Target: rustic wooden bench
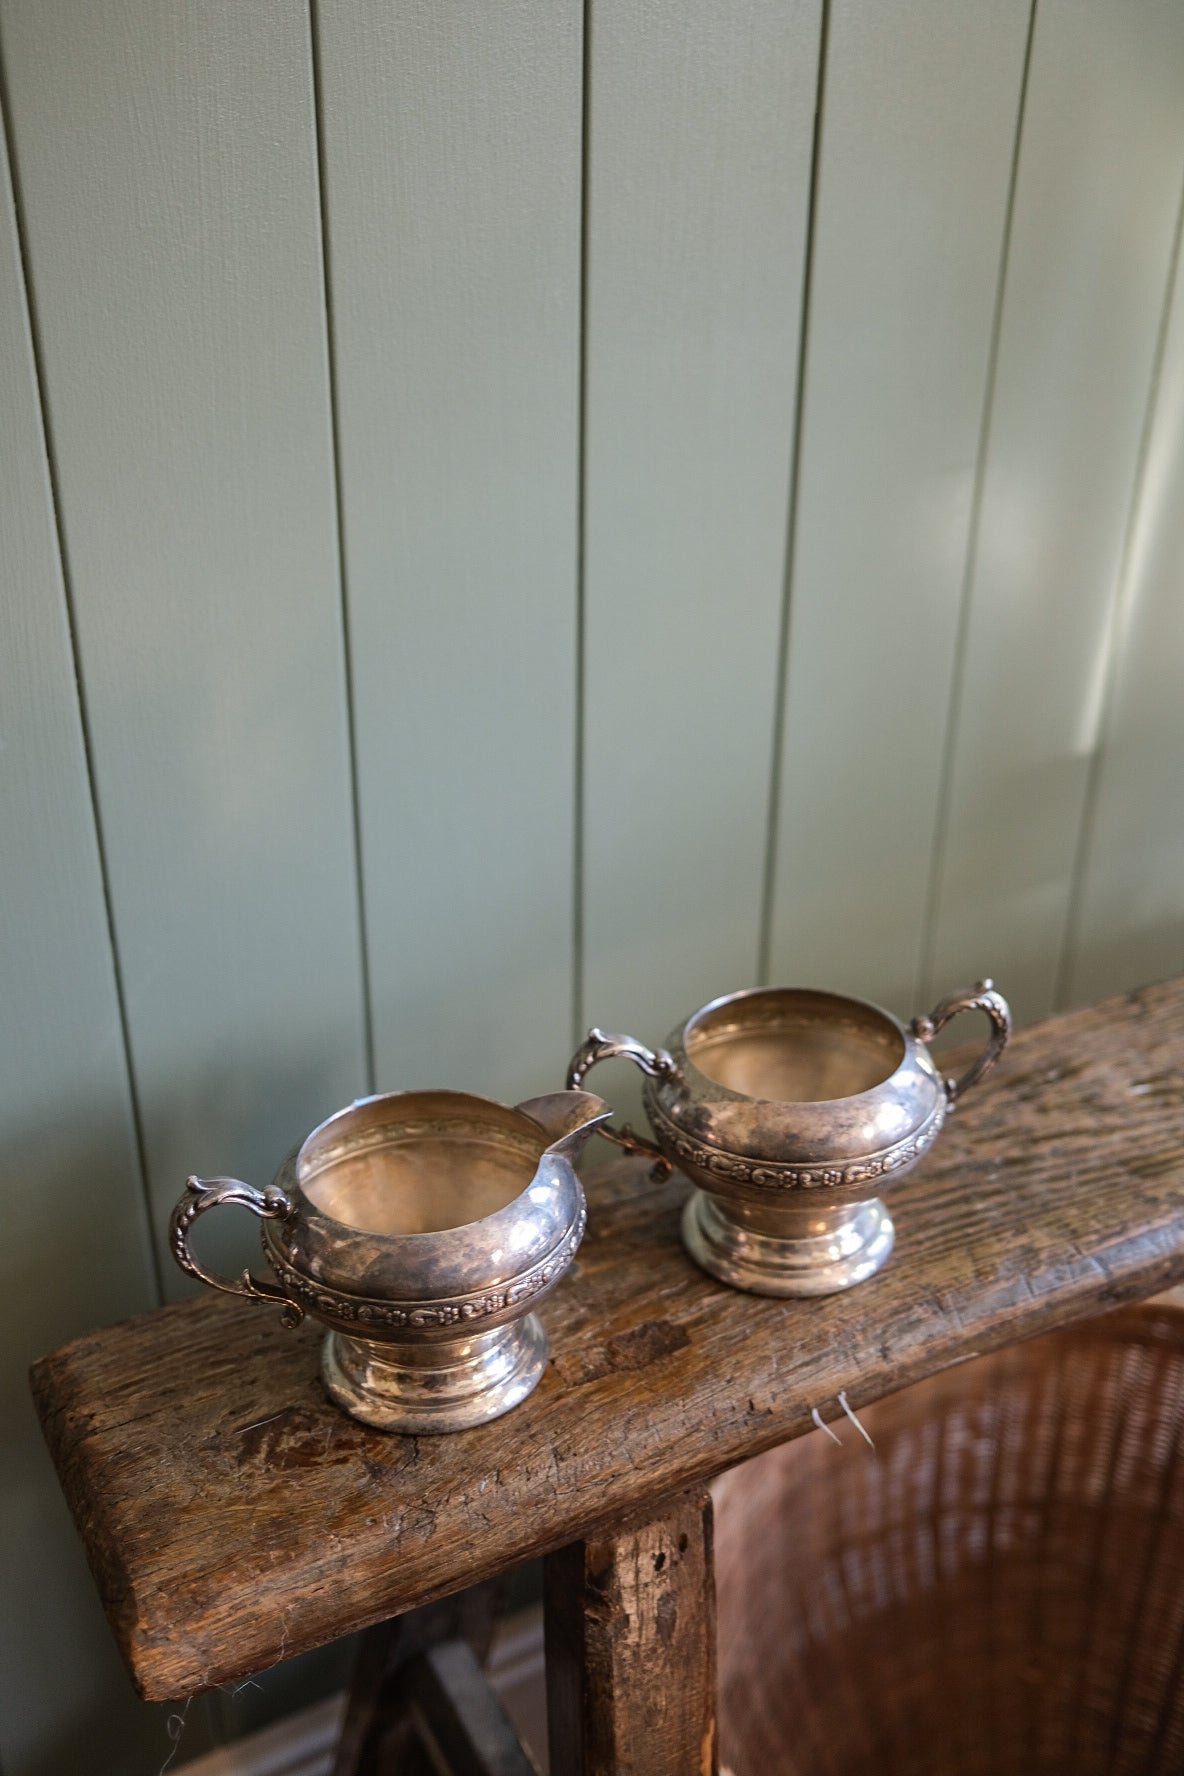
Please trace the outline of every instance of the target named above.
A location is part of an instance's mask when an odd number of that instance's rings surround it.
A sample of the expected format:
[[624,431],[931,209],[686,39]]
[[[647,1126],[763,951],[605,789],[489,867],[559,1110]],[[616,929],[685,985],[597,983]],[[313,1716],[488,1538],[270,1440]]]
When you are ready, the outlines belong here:
[[480,1746],[490,1721],[439,1601],[545,1554],[548,1699],[555,1776],[672,1776],[715,1769],[712,1529],[705,1483],[734,1464],[838,1416],[841,1390],[854,1409],[968,1357],[1160,1291],[1184,1275],[1184,981],[1142,990],[1028,1029],[918,1172],[893,1191],[898,1250],[884,1273],[844,1295],[794,1303],[752,1297],[720,1287],[692,1266],[677,1238],[682,1181],[653,1182],[642,1162],[619,1161],[589,1182],[590,1227],[576,1267],[546,1309],[553,1362],[534,1396],[499,1422],[461,1435],[413,1438],[371,1431],[328,1406],[317,1383],[317,1328],[286,1332],[271,1311],[208,1294],[82,1338],[35,1365],[32,1385],[50,1446],[119,1646],[144,1697],[175,1700],[407,1611],[401,1641],[420,1671],[414,1702],[440,1767],[466,1771],[529,1768]]

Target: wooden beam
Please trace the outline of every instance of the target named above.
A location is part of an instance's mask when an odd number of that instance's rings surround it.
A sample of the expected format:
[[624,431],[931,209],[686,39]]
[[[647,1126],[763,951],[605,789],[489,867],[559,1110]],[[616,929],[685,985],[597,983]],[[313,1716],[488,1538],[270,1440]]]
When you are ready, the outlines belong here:
[[722,1287],[697,1270],[678,1242],[685,1181],[650,1182],[644,1163],[622,1161],[589,1183],[589,1230],[573,1271],[545,1308],[553,1360],[534,1395],[499,1421],[460,1435],[413,1438],[367,1429],[331,1407],[318,1384],[318,1328],[286,1332],[271,1309],[210,1294],[80,1339],[36,1366],[33,1383],[43,1425],[120,1647],[143,1695],[176,1699],[459,1590],[620,1521],[813,1427],[812,1408],[834,1417],[841,1389],[855,1409],[961,1360],[1184,1281],[1184,981],[1141,991],[1021,1032],[996,1073],[961,1106],[920,1169],[890,1190],[898,1246],[883,1273],[840,1296],[793,1302],[754,1297]]
[[[402,1680],[410,1716],[439,1776],[538,1776],[538,1768],[521,1741],[469,1645],[464,1640],[452,1640],[429,1649],[407,1667]],[[403,1764],[391,1761],[390,1776],[403,1776]]]
[[710,1495],[698,1489],[668,1502],[659,1512],[576,1542],[551,1555],[546,1562],[545,1597],[548,1715],[551,1769],[566,1776],[717,1776],[715,1599]]
[[389,1761],[394,1716],[405,1714],[403,1677],[408,1667],[441,1642],[464,1641],[482,1662],[489,1653],[502,1586],[487,1583],[370,1627],[361,1637],[351,1682],[345,1716],[335,1754],[332,1776],[382,1776],[383,1761]]

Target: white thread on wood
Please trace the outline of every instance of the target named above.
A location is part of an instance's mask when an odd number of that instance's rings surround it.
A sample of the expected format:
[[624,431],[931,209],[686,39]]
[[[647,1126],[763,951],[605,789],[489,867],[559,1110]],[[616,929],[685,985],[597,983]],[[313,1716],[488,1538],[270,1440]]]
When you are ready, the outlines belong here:
[[833,1442],[842,1447],[841,1441],[833,1430],[822,1419],[817,1407],[812,1407],[811,1416],[817,1428],[825,1433]]
[[836,1398],[847,1416],[855,1426],[870,1448],[875,1449],[874,1441],[864,1427],[848,1402],[845,1390],[841,1390]]

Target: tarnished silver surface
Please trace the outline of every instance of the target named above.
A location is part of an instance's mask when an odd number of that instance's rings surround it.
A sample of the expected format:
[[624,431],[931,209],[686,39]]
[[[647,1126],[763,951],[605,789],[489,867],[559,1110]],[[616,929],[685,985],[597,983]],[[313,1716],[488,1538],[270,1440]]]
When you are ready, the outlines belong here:
[[[948,998],[908,1028],[879,1007],[839,995],[804,989],[762,988],[713,1000],[671,1033],[664,1048],[653,1052],[631,1038],[592,1031],[569,1065],[569,1085],[579,1085],[596,1062],[619,1054],[634,1060],[647,1075],[642,1097],[658,1144],[653,1148],[628,1131],[628,1145],[680,1167],[698,1187],[684,1214],[683,1241],[700,1266],[734,1287],[780,1296],[824,1294],[852,1286],[880,1269],[892,1252],[893,1224],[873,1189],[909,1172],[932,1142],[961,1095],[982,1077],[1003,1050],[1010,1032],[1009,1008],[988,980]],[[982,1010],[992,1023],[986,1050],[962,1078],[943,1080],[926,1046],[952,1017],[966,1010]]]
[[[286,1160],[266,1192],[231,1179],[190,1179],[170,1221],[170,1244],[180,1268],[213,1287],[283,1305],[285,1324],[296,1324],[306,1311],[330,1328],[321,1367],[328,1394],[350,1414],[382,1429],[422,1432],[462,1429],[498,1417],[530,1393],[546,1363],[546,1337],[532,1310],[554,1288],[572,1261],[586,1225],[585,1201],[573,1161],[588,1135],[611,1114],[603,1100],[578,1090],[549,1094],[511,1108],[468,1094],[438,1091],[387,1094],[359,1101],[321,1124]],[[225,1202],[246,1206],[263,1220],[263,1250],[278,1281],[222,1278],[205,1270],[190,1250],[190,1230],[200,1214]]]
[[[464,1339],[431,1345],[383,1343],[355,1338],[341,1332],[330,1332],[322,1346],[322,1375],[327,1391],[352,1416],[383,1429],[437,1432],[459,1430],[494,1419],[526,1399],[547,1367],[548,1347],[545,1330],[536,1314],[527,1314],[493,1331],[476,1332]],[[474,1420],[474,1403],[480,1404],[480,1416]]]
[[894,1247],[894,1225],[882,1200],[874,1198],[794,1219],[786,1214],[780,1223],[787,1230],[780,1235],[768,1235],[729,1217],[717,1197],[696,1188],[686,1202],[682,1219],[683,1244],[703,1269],[740,1290],[787,1297],[826,1295],[846,1289],[876,1273],[886,1262]]

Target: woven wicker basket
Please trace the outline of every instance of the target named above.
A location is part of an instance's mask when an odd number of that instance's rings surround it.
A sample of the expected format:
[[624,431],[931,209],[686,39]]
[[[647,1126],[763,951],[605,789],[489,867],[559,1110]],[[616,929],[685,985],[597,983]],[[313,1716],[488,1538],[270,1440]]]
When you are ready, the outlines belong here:
[[860,1413],[877,1453],[841,1418],[842,1449],[819,1433],[760,1457],[717,1484],[721,1752],[736,1776],[1070,1776],[1099,1772],[1182,1773],[1184,1757],[1184,1309],[1157,1305],[1127,1311],[962,1366]]

